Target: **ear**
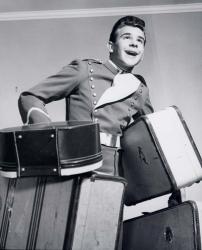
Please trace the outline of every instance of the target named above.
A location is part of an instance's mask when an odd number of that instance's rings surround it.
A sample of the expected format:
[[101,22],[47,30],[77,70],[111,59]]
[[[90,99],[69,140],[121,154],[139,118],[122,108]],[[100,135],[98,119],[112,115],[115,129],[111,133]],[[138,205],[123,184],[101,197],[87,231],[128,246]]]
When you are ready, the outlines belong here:
[[109,52],[109,53],[113,53],[113,42],[109,41],[107,44],[107,45]]

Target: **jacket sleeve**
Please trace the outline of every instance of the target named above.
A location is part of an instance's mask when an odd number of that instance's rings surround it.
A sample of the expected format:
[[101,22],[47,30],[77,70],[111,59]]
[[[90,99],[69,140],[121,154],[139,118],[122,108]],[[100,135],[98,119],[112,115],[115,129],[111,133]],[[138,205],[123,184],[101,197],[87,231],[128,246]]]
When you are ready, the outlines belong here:
[[53,101],[60,100],[70,95],[78,88],[80,82],[85,78],[87,73],[86,66],[84,62],[80,60],[76,60],[71,63],[63,68],[61,71],[54,75],[49,77],[40,83],[33,87],[27,91],[22,92],[19,98],[18,103],[19,111],[22,118],[23,123],[27,124],[36,123],[50,122],[51,120],[46,110],[45,105]]

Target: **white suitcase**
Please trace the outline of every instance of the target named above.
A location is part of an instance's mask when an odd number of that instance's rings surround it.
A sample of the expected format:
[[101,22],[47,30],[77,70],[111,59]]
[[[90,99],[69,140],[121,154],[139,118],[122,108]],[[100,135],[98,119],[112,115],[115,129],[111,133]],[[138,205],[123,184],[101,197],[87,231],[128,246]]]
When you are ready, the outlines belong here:
[[128,183],[126,190],[126,204],[130,205],[165,194],[172,192],[191,185],[196,182],[199,182],[202,178],[202,161],[199,153],[187,126],[178,108],[173,106],[160,111],[141,116],[140,118],[125,131],[121,140],[123,151],[122,163],[123,169],[123,176],[127,179]]

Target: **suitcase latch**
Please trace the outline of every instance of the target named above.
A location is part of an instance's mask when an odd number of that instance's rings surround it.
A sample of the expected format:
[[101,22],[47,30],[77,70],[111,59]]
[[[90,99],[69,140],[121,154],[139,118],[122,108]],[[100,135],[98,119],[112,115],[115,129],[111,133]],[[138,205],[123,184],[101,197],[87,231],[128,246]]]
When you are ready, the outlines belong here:
[[164,232],[164,236],[165,240],[169,243],[172,243],[174,235],[172,229],[170,227],[166,227]]

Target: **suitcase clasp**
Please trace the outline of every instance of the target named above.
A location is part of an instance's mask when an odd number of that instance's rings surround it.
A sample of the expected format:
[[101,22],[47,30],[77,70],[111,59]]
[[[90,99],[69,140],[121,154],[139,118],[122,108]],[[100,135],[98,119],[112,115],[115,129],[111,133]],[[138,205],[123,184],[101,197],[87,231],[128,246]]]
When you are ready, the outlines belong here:
[[172,243],[174,235],[172,229],[170,227],[166,227],[164,233],[165,240],[169,243]]

